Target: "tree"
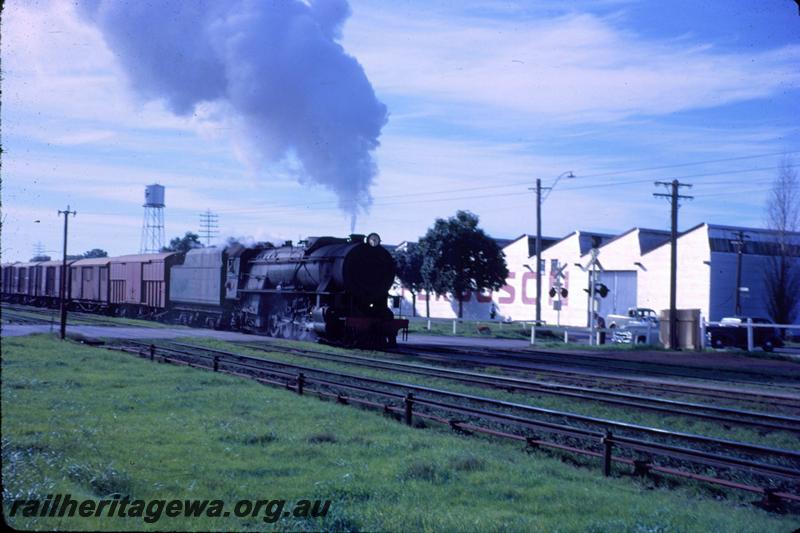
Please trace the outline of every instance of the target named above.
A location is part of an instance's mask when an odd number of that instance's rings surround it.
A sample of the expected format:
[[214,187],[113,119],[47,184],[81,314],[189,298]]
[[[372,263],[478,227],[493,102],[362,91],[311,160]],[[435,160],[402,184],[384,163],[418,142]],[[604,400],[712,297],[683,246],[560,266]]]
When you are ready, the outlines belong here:
[[36,255],[30,259],[30,262],[41,262],[50,261],[51,257],[48,255]]
[[397,276],[401,282],[412,294],[412,315],[416,317],[416,295],[418,291],[424,288],[424,281],[422,275],[422,269],[423,259],[420,246],[415,243],[409,243],[405,249],[395,251],[393,255],[396,266]]
[[423,258],[422,274],[425,285],[440,294],[450,293],[459,300],[458,316],[463,318],[463,295],[465,291],[498,290],[503,286],[508,275],[508,271],[503,253],[494,240],[489,237],[478,227],[479,217],[467,211],[457,211],[456,216],[448,219],[437,219],[420,242]]
[[94,248],[84,253],[83,256],[85,258],[101,258],[108,257],[108,253],[104,250],[98,248]]
[[161,252],[186,252],[192,249],[204,247],[199,239],[199,235],[188,230],[183,237],[176,237],[171,240],[169,245],[162,248]]
[[767,226],[776,232],[777,241],[769,257],[765,273],[765,294],[767,310],[774,323],[785,324],[793,323],[800,301],[800,248],[797,242],[798,236],[796,232],[800,231],[800,182],[796,171],[789,158],[784,158],[777,177],[773,183],[767,205]]

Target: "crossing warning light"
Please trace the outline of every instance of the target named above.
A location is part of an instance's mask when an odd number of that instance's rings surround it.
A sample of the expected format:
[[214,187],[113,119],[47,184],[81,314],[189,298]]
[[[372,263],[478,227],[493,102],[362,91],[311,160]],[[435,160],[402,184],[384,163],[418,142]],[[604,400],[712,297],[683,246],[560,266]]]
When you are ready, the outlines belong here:
[[596,283],[595,286],[595,293],[600,295],[601,298],[605,298],[608,294],[610,292],[608,288],[605,284],[601,283]]

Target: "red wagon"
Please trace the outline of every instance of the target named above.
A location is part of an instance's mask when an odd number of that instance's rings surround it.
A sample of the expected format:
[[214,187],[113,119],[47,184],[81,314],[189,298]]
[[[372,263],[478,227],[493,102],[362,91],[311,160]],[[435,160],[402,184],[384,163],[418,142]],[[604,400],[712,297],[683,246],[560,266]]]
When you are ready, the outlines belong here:
[[127,315],[147,316],[165,310],[168,304],[170,269],[173,265],[180,264],[183,260],[183,254],[170,252],[166,253],[121,256],[111,259],[109,265],[110,293],[109,298],[110,304],[119,308],[121,313]]
[[73,306],[79,309],[91,311],[109,308],[109,264],[112,258],[92,258],[77,260],[71,264],[70,296]]

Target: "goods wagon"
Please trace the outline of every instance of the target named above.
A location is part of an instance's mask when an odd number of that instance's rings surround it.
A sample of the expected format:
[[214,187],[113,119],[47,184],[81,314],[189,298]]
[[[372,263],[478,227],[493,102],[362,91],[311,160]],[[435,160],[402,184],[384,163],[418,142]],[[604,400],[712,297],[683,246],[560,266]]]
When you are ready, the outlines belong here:
[[130,255],[111,258],[109,264],[110,293],[109,298],[110,305],[120,307],[120,313],[124,315],[144,315],[163,310],[167,307],[169,294],[167,289],[170,279],[170,268],[182,262],[183,254],[169,252],[167,253]]
[[2,283],[1,287],[2,293],[4,297],[10,294],[12,290],[13,286],[13,278],[15,273],[14,268],[17,263],[4,263],[0,268],[2,272],[1,281]]
[[12,301],[24,303],[29,301],[34,297],[35,291],[35,267],[38,263],[32,262],[27,263],[18,263],[11,266],[9,296]]
[[109,264],[112,258],[93,258],[83,259],[73,262],[70,266],[71,275],[70,292],[70,297],[75,307],[86,311],[105,309],[109,309]]
[[35,270],[36,286],[36,296],[43,305],[50,306],[57,305],[60,297],[61,277],[63,266],[63,261],[47,261],[38,263]]
[[66,307],[77,310],[107,312],[114,315],[133,316],[218,328],[222,327],[281,337],[315,339],[338,344],[378,347],[395,344],[398,332],[407,333],[408,321],[396,319],[386,304],[388,291],[394,279],[394,262],[376,234],[365,235],[353,234],[349,238],[313,237],[294,246],[290,241],[279,248],[267,243],[246,247],[238,244],[192,250],[186,254],[173,252],[78,260],[69,264],[67,272],[62,273],[62,264],[57,261],[7,264],[2,266],[2,291],[4,300],[41,305],[60,304],[60,286],[63,273],[66,284]]

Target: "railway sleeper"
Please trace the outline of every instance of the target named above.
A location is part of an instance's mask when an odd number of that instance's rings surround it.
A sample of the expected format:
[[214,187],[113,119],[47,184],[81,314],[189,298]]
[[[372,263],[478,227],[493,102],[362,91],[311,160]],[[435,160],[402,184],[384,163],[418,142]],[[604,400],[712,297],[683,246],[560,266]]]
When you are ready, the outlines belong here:
[[447,422],[452,430],[457,433],[466,436],[474,434],[461,426],[466,423],[466,420],[451,419]]
[[780,514],[785,514],[787,510],[784,500],[777,495],[775,489],[767,487],[768,488],[763,488],[763,496],[761,500],[753,502],[754,505],[762,508],[768,511]]
[[[606,431],[596,442],[602,448],[601,452],[591,452],[585,449],[576,449],[570,450],[581,454],[594,456],[602,459],[604,476],[610,475],[612,462],[620,461],[632,465],[635,473],[642,475],[655,470],[672,473],[670,468],[656,467],[647,455],[635,461],[612,456],[612,446],[630,449],[630,443],[619,442],[619,438],[612,435],[610,431]],[[779,489],[767,488],[759,488],[753,492],[763,493],[764,498],[759,505],[773,511],[781,512],[782,506],[782,499],[786,497]],[[413,404],[419,402],[411,392],[405,396],[405,422],[411,426]],[[531,437],[522,437],[528,445],[544,446],[568,449],[563,444],[545,443]],[[159,362],[169,363],[173,362],[187,364],[187,361],[181,361],[159,354]],[[334,396],[339,403],[349,404],[350,399],[339,393]],[[454,419],[449,422],[451,427],[463,430],[463,422]],[[399,409],[392,409],[387,404],[383,405],[384,412],[404,412]],[[701,477],[679,473],[678,476],[701,479]],[[422,419],[427,418],[426,414],[418,412],[415,418]],[[499,435],[499,433],[485,428],[485,432]],[[361,403],[357,398],[352,398],[352,402],[356,404]],[[208,365],[189,364],[190,366],[207,367]],[[439,421],[448,423],[447,419],[439,419]],[[414,428],[425,424],[413,424]],[[151,355],[156,350],[152,346]],[[380,408],[380,404],[372,404],[372,405]],[[731,486],[729,482],[722,484]],[[750,487],[750,491],[757,487]],[[673,456],[672,459],[680,459]],[[737,488],[748,488],[739,486]],[[706,480],[703,475],[702,479]]]
[[646,458],[633,459],[633,476],[646,477],[650,473],[652,464],[652,459],[648,457]]

